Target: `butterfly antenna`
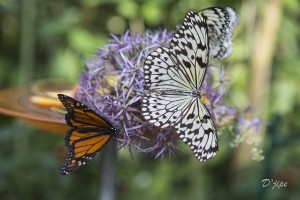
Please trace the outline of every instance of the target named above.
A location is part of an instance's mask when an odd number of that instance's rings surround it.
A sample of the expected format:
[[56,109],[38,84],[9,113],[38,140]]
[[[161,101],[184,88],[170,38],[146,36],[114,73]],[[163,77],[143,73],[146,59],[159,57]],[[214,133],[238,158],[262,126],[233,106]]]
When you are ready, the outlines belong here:
[[[202,94],[205,95],[206,95],[213,92],[213,91],[218,90],[222,87],[226,86],[225,83],[229,81],[228,80],[224,78],[224,71],[225,73],[224,67],[225,66],[221,65],[220,72],[218,78],[218,80],[219,84],[215,87],[210,90],[209,90]],[[220,68],[215,66],[217,65],[211,65],[210,68]]]

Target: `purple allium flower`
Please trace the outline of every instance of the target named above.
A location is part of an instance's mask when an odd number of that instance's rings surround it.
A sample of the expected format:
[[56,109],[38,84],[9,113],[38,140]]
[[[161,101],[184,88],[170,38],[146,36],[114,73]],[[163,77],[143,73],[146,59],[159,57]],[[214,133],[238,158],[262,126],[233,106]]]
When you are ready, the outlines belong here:
[[[110,120],[114,126],[121,130],[121,134],[117,135],[117,139],[123,146],[127,146],[131,152],[132,148],[138,151],[155,154],[155,157],[159,157],[163,158],[166,153],[170,156],[175,156],[175,151],[179,149],[176,144],[179,138],[174,129],[170,128],[161,129],[150,124],[145,121],[140,110],[141,99],[143,95],[144,80],[143,65],[148,54],[157,48],[163,46],[168,46],[174,34],[166,30],[159,31],[147,31],[143,34],[131,34],[127,31],[122,37],[113,36],[106,46],[99,48],[96,54],[96,59],[87,61],[85,68],[81,75],[77,91],[77,99],[89,106],[98,113]],[[227,90],[224,78],[224,72],[217,68],[217,70],[212,70],[213,67],[209,67],[202,87],[203,99],[214,119],[217,127],[233,123],[238,113],[236,109],[226,106],[223,102],[223,97]],[[218,71],[219,75],[216,79],[212,79],[214,71]],[[219,87],[214,84],[219,81]]]

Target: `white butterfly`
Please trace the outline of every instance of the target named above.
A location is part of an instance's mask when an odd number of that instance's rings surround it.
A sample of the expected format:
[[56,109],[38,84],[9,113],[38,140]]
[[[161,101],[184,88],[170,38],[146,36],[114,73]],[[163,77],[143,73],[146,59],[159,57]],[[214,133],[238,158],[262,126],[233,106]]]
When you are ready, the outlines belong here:
[[216,129],[214,123],[208,110],[201,100],[200,88],[202,84],[207,68],[209,56],[208,31],[206,20],[196,12],[190,11],[186,16],[182,26],[174,36],[172,40],[169,48],[159,48],[148,55],[144,64],[144,68],[145,90],[148,90],[145,95],[142,101],[142,113],[145,119],[157,126],[163,128],[173,126],[177,131],[182,139],[193,151],[197,159],[204,161],[216,155],[218,148],[218,141]]
[[233,34],[235,28],[239,22],[239,16],[237,12],[233,9],[228,7],[224,8],[216,7],[211,7],[198,12],[199,15],[203,17],[206,21],[208,26],[208,34],[210,50],[209,52],[209,56],[217,59],[222,60],[228,57],[231,53],[233,49],[232,45],[233,46],[231,38]]

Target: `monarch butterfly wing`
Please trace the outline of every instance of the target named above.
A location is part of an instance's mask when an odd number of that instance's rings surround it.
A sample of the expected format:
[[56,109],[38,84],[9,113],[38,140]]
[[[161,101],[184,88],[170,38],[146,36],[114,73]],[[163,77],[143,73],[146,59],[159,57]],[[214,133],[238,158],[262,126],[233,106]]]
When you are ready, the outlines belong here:
[[67,133],[65,139],[65,144],[68,151],[66,160],[63,165],[61,172],[62,175],[68,174],[76,170],[80,166],[85,164],[96,155],[111,138],[115,133],[118,133],[118,130],[112,126],[108,120],[98,114],[88,107],[72,98],[65,95],[59,94],[58,96],[60,100],[63,104],[67,111],[67,114],[65,115],[65,119],[67,123],[71,128]]
[[188,108],[182,112],[184,116],[180,123],[175,126],[179,134],[181,139],[191,148],[194,153],[195,157],[200,161],[204,161],[211,158],[216,155],[216,153],[218,150],[218,139],[216,129],[213,121],[209,112],[205,106],[198,97],[198,99],[195,98]]
[[90,130],[87,132],[80,132],[72,128],[68,132],[65,139],[69,146],[67,146],[67,157],[61,169],[61,175],[65,175],[69,174],[73,172],[79,167],[86,164],[90,160],[99,152],[112,137],[112,132],[108,130],[101,130],[94,131]]
[[198,12],[198,14],[206,19],[208,26],[208,33],[210,49],[209,56],[215,58],[222,60],[228,57],[231,53],[233,48],[232,46],[232,42],[231,38],[234,30],[236,26],[239,22],[239,16],[234,9],[228,7],[224,8],[216,7],[211,7]]
[[172,59],[177,66],[182,79],[189,85],[189,91],[195,91],[199,90],[203,80],[207,68],[208,62],[208,55],[209,49],[207,33],[208,32],[207,25],[204,18],[198,15],[197,12],[189,11],[186,16],[183,24],[178,31],[174,36],[171,42],[170,54]]
[[70,97],[62,94],[58,94],[58,96],[60,100],[66,109],[67,110],[67,114],[65,115],[65,119],[67,123],[70,127],[83,129],[86,128],[99,128],[97,127],[106,128],[113,128],[113,127],[108,120],[98,114],[90,108],[89,107]]

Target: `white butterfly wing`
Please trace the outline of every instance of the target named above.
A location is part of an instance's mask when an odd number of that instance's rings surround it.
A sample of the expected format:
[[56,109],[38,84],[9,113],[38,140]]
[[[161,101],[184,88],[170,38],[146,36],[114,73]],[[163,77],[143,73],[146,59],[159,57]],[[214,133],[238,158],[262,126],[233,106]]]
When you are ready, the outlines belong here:
[[233,49],[233,46],[231,38],[234,30],[236,26],[239,22],[239,15],[233,9],[228,7],[224,8],[216,7],[211,7],[213,8],[208,8],[201,11],[198,14],[202,16],[206,19],[208,26],[209,31],[208,32],[209,41],[210,49],[209,55],[214,58],[222,60],[228,57],[231,53]]
[[185,143],[191,148],[194,153],[196,158],[201,161],[204,161],[211,158],[216,155],[216,153],[218,150],[218,141],[216,129],[213,121],[209,112],[205,106],[200,99],[194,99],[191,103],[187,110],[184,110],[183,113],[184,118],[175,126],[180,136]]
[[181,120],[182,116],[182,111],[188,109],[191,98],[190,96],[179,95],[173,94],[164,94],[152,92],[153,93],[148,93],[143,97],[142,104],[142,115],[143,113],[145,119],[156,126],[163,128],[173,126],[179,121]]
[[187,13],[183,24],[178,31],[174,36],[171,42],[170,53],[172,59],[181,72],[182,78],[191,86],[189,90],[195,91],[199,90],[201,85],[207,68],[208,60],[208,53],[209,51],[207,33],[207,25],[204,19],[195,12],[192,11]]
[[233,9],[229,7],[226,7],[225,9],[229,15],[229,25],[227,31],[227,36],[228,34],[227,38],[231,38],[233,34],[233,32],[236,26],[238,25],[239,21],[240,18],[238,13]]
[[180,90],[185,91],[190,90],[190,85],[186,78],[181,78],[183,77],[178,70],[178,67],[174,63],[170,56],[168,48],[159,48],[154,51],[148,55],[144,63],[144,71],[145,89],[152,91],[150,92],[155,92],[169,90]]
[[180,69],[176,66],[175,66],[173,61],[170,57],[168,48],[158,48],[147,56],[144,65],[144,69],[145,89],[150,90],[145,95],[142,100],[142,105],[141,107],[144,118],[156,126],[163,128],[174,125],[180,118],[182,109],[187,106],[191,98],[190,96],[182,95],[181,92],[184,91],[189,91],[191,87],[190,83],[185,77]]

